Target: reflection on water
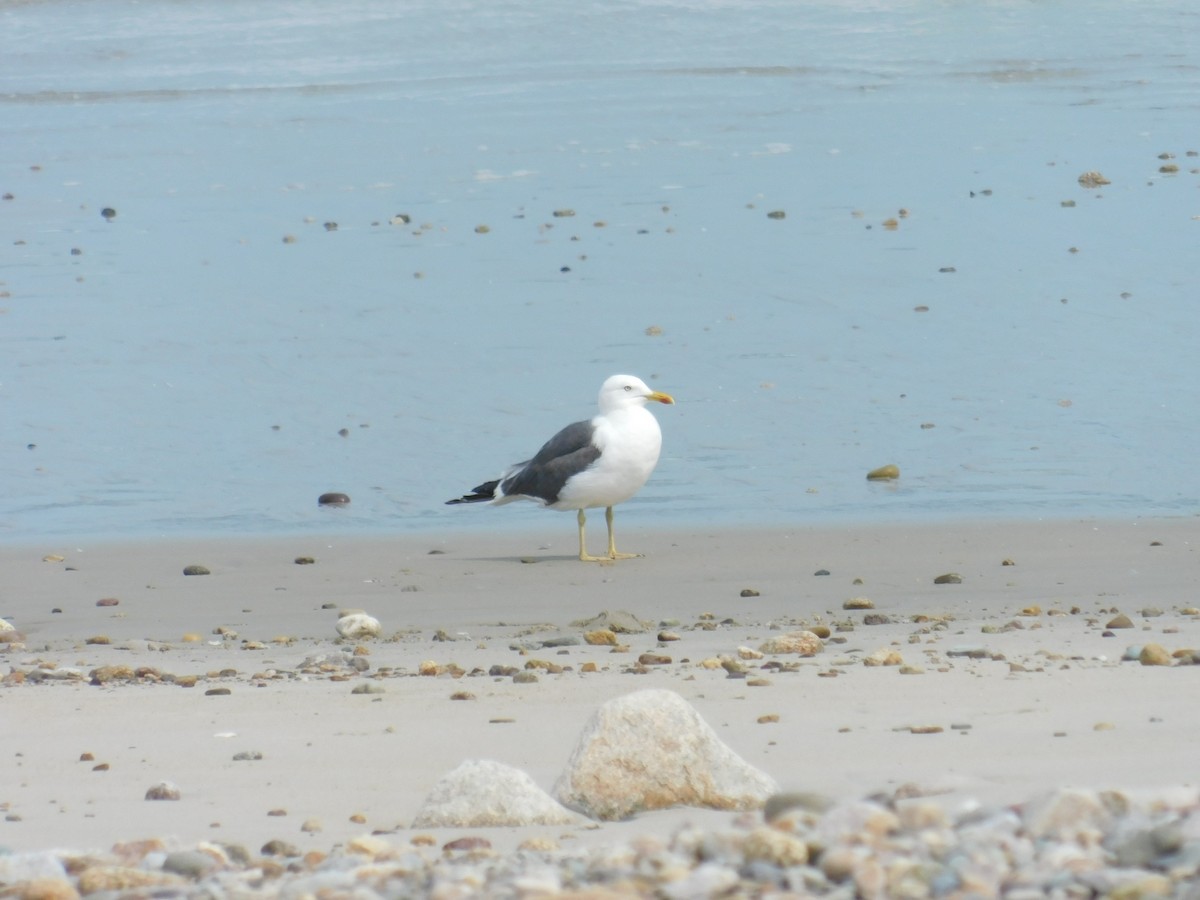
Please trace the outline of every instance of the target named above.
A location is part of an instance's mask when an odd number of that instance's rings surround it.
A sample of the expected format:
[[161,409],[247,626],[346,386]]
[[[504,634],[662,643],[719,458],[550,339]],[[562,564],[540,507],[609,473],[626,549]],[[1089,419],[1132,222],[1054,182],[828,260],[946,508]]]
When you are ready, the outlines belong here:
[[[666,438],[661,468],[624,514],[631,525],[975,516],[1195,514],[1199,494],[1192,472],[1200,384],[1193,291],[1196,200],[1197,15],[1169,4],[1093,4],[1086,14],[1048,4],[630,2],[553,8],[524,4],[140,4],[106,1],[0,5],[0,79],[6,151],[0,166],[0,274],[0,536],[360,529],[570,528],[537,509],[459,510],[441,505],[472,479],[526,457],[562,423],[590,414],[600,380],[616,371],[636,372],[680,401],[658,413]],[[902,469],[898,484],[868,484],[864,473],[888,462]],[[317,509],[316,496],[331,489],[353,496],[349,509]],[[1087,190],[1076,179],[1100,170],[1111,184]]]

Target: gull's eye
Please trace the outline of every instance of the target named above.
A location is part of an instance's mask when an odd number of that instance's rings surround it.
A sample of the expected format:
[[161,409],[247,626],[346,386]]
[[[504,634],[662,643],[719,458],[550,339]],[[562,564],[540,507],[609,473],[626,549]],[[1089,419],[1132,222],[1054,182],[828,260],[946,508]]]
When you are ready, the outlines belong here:
[[629,392],[633,389],[631,385],[625,385],[623,388],[624,391]]

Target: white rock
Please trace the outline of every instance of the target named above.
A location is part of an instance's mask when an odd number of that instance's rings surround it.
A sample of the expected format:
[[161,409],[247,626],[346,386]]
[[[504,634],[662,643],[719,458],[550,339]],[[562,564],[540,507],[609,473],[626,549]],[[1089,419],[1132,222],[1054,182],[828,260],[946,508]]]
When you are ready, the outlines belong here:
[[4,632],[15,631],[15,627],[10,623],[4,619],[0,618],[0,632]]
[[1085,844],[1094,842],[1112,822],[1115,799],[1106,804],[1104,796],[1094,790],[1062,788],[1032,800],[1025,805],[1022,816],[1024,824],[1029,834],[1036,839],[1051,839],[1061,841],[1077,841]]
[[382,631],[380,621],[365,613],[353,613],[339,618],[336,624],[336,630],[341,637],[349,639],[359,639],[369,637],[378,637]]
[[682,806],[690,806],[732,810],[758,808],[779,788],[774,780],[736,755],[682,697],[668,690],[645,690],[610,700],[595,711],[552,793],[566,806],[601,820],[623,819],[642,811]]
[[531,825],[578,825],[586,823],[584,819],[561,805],[541,788],[525,772],[498,762],[487,760],[467,760],[439,780],[428,795],[412,824],[413,828],[516,826]]
[[659,892],[670,900],[708,900],[713,897],[726,895],[739,885],[740,880],[737,872],[731,868],[714,862],[702,862],[684,878],[659,886]]
[[67,877],[65,869],[57,854],[52,851],[36,851],[0,854],[0,884],[8,885],[38,879],[63,879]]

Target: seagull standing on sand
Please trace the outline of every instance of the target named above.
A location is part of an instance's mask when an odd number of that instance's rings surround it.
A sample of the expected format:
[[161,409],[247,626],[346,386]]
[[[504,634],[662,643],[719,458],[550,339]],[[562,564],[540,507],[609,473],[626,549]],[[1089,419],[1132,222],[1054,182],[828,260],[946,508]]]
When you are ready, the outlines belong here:
[[[481,484],[464,496],[451,500],[447,504],[486,502],[499,505],[519,499],[530,500],[548,508],[558,510],[577,510],[581,561],[604,561],[641,556],[616,551],[613,528],[613,507],[631,498],[646,482],[658,462],[662,439],[657,419],[645,408],[648,401],[673,404],[672,396],[652,390],[639,378],[628,375],[613,375],[602,384],[598,398],[599,416],[565,426],[530,459],[511,467],[501,478]],[[608,532],[608,551],[606,556],[592,556],[587,553],[585,535],[586,509],[605,507]]]

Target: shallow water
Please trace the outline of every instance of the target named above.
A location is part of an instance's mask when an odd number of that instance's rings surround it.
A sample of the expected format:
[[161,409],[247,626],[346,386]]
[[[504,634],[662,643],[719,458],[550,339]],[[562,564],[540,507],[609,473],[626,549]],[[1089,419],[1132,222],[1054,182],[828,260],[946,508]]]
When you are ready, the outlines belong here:
[[[535,509],[448,508],[441,503],[534,451],[559,425],[591,414],[599,382],[616,370],[637,373],[680,401],[659,410],[665,455],[650,485],[619,514],[626,524],[775,524],[970,516],[1195,515],[1200,499],[1194,464],[1200,404],[1196,262],[1200,201],[1200,14],[1180,3],[868,2],[589,2],[558,8],[523,2],[95,2],[0,3],[0,231],[0,538],[528,526],[572,530]],[[897,484],[867,483],[865,472],[891,462],[903,471]],[[348,509],[317,509],[316,496],[334,489],[353,496]],[[1112,184],[1085,190],[1077,176],[1098,169]]]

